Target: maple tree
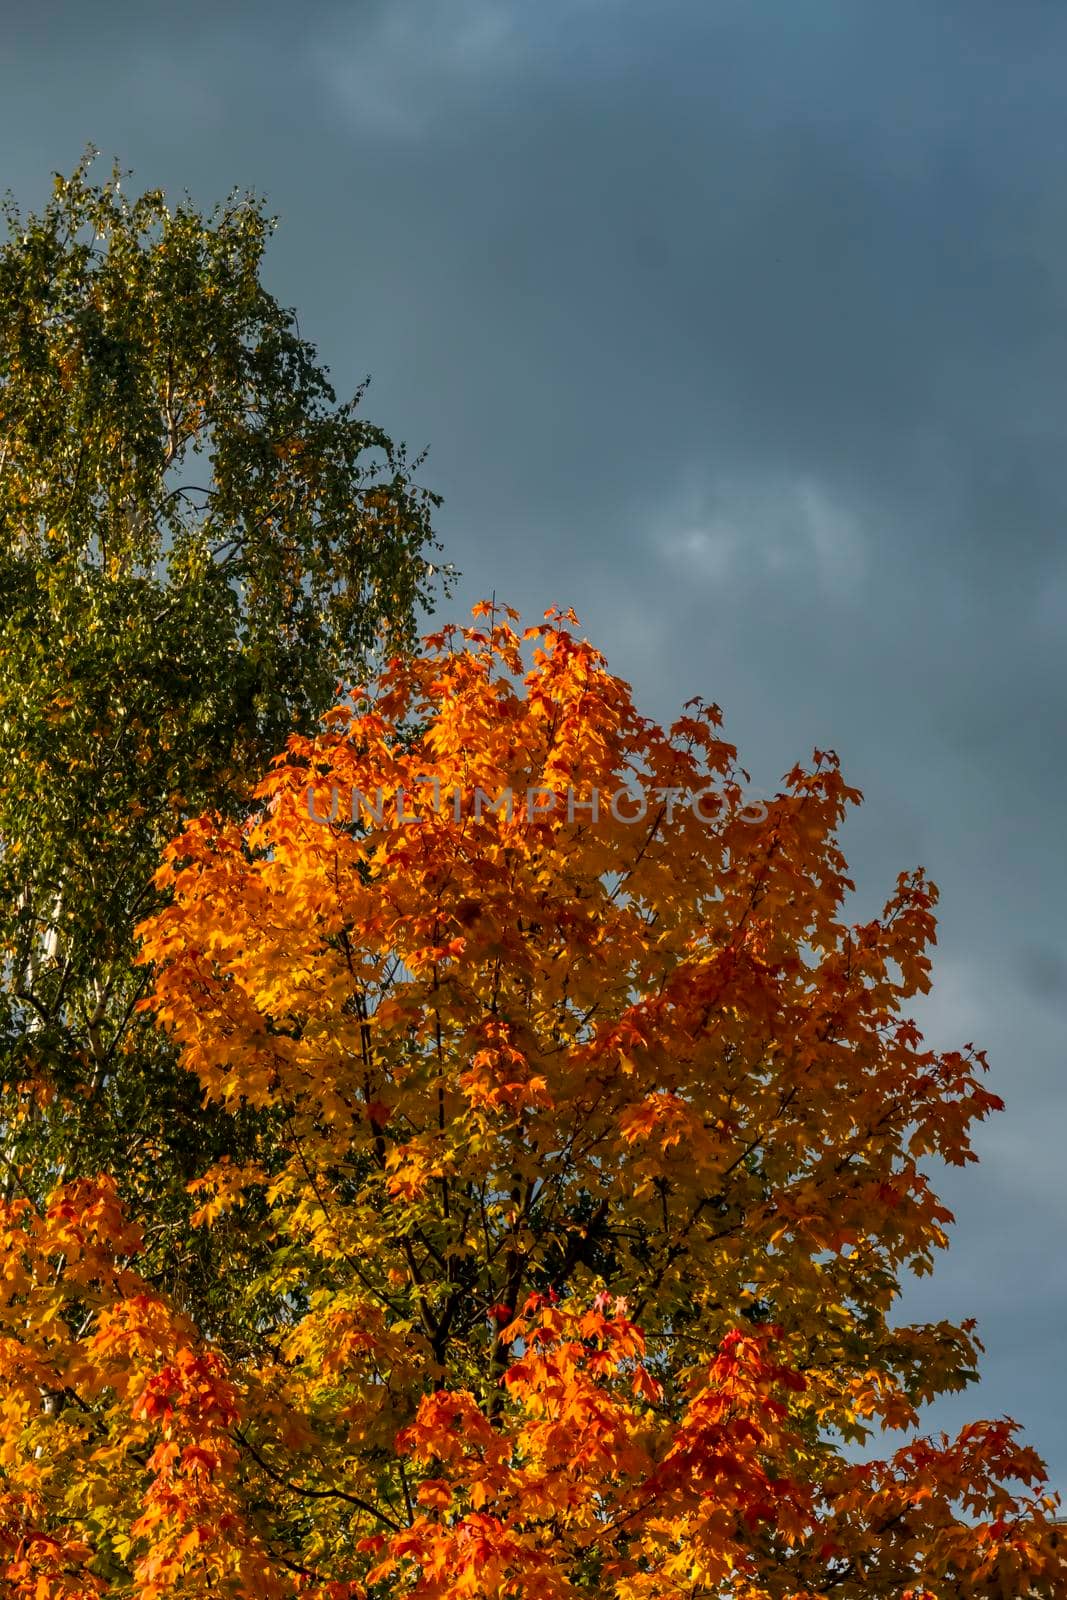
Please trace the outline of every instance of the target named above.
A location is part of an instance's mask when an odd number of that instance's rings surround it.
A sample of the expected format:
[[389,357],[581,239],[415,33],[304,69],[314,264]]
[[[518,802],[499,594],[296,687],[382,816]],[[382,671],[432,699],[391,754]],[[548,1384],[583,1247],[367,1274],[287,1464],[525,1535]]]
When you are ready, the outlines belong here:
[[[336,706],[317,735],[293,735],[261,784],[253,817],[192,817],[168,849],[157,883],[169,902],[141,926],[152,1013],[205,1101],[245,1129],[238,1149],[202,1163],[191,1220],[226,1294],[183,1308],[141,1263],[152,1221],[124,1196],[122,1172],[60,1183],[46,1204],[13,1195],[0,1221],[0,1573],[11,1597],[182,1596],[559,1600],[585,1594],[640,1600],[1067,1595],[1067,1566],[1042,1465],[1008,1420],[974,1423],[952,1439],[917,1432],[923,1404],[972,1380],[979,1347],[973,1324],[902,1325],[892,1317],[904,1273],[929,1271],[951,1219],[931,1185],[931,1163],[972,1161],[971,1125],[997,1108],[978,1050],[930,1051],[906,1009],[928,986],[936,893],[921,872],[902,875],[879,918],[848,922],[849,881],[837,834],[857,799],[829,751],[789,773],[777,797],[753,809],[715,707],[694,702],[667,732],[638,715],[627,687],[559,611],[520,635],[514,613],[481,606],[471,629],[443,630]],[[856,1457],[884,1429],[908,1429],[908,1442],[881,1460]]]

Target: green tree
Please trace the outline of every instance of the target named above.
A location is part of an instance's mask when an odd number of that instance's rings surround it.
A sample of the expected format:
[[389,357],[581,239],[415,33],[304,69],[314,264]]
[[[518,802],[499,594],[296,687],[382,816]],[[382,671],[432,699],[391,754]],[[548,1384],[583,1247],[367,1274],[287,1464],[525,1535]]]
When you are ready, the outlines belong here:
[[240,816],[252,781],[292,730],[311,730],[343,679],[363,669],[378,645],[409,646],[436,579],[431,513],[439,499],[414,481],[420,464],[360,414],[363,391],[339,404],[314,348],[260,281],[264,249],[274,224],[255,196],[235,196],[208,216],[157,191],[127,199],[118,169],[103,184],[90,181],[91,152],[36,216],[5,206],[8,236],[0,251],[0,1047],[3,1185],[38,1198],[60,1175],[107,1168],[155,1209],[158,1266],[177,1293],[205,1280],[206,1263],[168,1252],[171,1225],[185,1209],[184,1181],[207,1149],[239,1146],[241,1130],[205,1115],[164,1041],[136,1013],[146,974],[132,967],[132,926],[152,905],[151,877],[162,845],[187,817],[211,806]]

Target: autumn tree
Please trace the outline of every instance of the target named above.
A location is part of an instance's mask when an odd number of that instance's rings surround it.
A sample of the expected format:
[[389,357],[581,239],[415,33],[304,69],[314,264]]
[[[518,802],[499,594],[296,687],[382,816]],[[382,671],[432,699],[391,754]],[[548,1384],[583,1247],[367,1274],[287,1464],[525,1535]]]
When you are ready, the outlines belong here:
[[[1006,1420],[973,1423],[953,1439],[920,1433],[923,1406],[973,1380],[979,1344],[972,1324],[909,1325],[893,1313],[906,1274],[929,1271],[951,1220],[931,1184],[935,1164],[971,1162],[970,1130],[1000,1103],[984,1085],[981,1052],[928,1050],[907,1007],[928,986],[936,893],[920,871],[900,876],[880,917],[848,921],[849,877],[836,835],[855,793],[829,751],[789,773],[775,800],[751,807],[716,707],[694,702],[667,732],[637,714],[628,689],[559,612],[525,634],[484,606],[474,628],[443,631],[340,702],[318,735],[293,737],[260,786],[255,816],[198,815],[169,847],[158,886],[169,902],[143,924],[147,1010],[176,1045],[206,1108],[248,1124],[242,1157],[205,1158],[192,1186],[195,1231],[215,1240],[228,1304],[188,1315],[142,1265],[152,1219],[135,1214],[108,1172],[58,1185],[45,1207],[12,1197],[0,1232],[0,1541],[12,1600],[97,1596],[572,1600],[581,1594],[643,1600],[1066,1595],[1067,1571],[1040,1462]],[[878,1435],[901,1428],[909,1442],[879,1458]]]
[[240,815],[255,777],[293,729],[309,731],[383,631],[397,648],[414,642],[414,619],[433,586],[432,495],[418,489],[404,451],[361,414],[361,395],[339,404],[314,350],[262,283],[262,255],[273,224],[256,197],[237,195],[211,215],[153,192],[127,198],[120,173],[94,184],[87,161],[56,186],[43,212],[23,218],[11,204],[0,259],[0,1077],[0,1184],[39,1202],[59,1176],[121,1170],[127,1190],[156,1196],[151,1235],[155,1271],[209,1291],[215,1272],[171,1233],[189,1214],[184,1188],[207,1144],[230,1149],[243,1135],[231,1119],[210,1121],[166,1040],[134,1011],[148,976],[133,969],[133,925],[153,904],[151,881],[163,843],[206,805]]

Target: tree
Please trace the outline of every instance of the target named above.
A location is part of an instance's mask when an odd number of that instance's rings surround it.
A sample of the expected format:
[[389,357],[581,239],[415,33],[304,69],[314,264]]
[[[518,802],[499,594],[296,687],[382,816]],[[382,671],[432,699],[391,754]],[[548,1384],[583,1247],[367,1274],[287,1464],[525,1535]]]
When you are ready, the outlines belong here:
[[887,1459],[859,1463],[848,1446],[917,1422],[924,1403],[973,1379],[978,1342],[972,1324],[899,1325],[892,1316],[903,1273],[929,1271],[950,1219],[928,1178],[931,1160],[973,1161],[968,1130],[1000,1104],[983,1085],[981,1053],[929,1051],[905,1008],[928,985],[935,891],[920,872],[901,876],[880,918],[847,922],[848,875],[835,834],[856,795],[829,751],[791,772],[774,801],[750,807],[716,707],[693,702],[667,733],[638,715],[628,689],[558,611],[523,635],[484,605],[475,628],[443,631],[339,703],[317,736],[293,736],[261,785],[253,818],[195,817],[168,849],[158,884],[169,900],[141,928],[153,992],[142,1002],[173,1038],[207,1105],[252,1121],[243,1155],[209,1161],[194,1181],[195,1229],[216,1240],[230,1311],[190,1320],[138,1265],[146,1230],[105,1174],[60,1185],[41,1212],[17,1198],[4,1211],[0,1533],[11,1596],[374,1596],[664,1599],[1065,1595],[1067,1571],[1040,1462],[1007,1421],[975,1423],[954,1439],[914,1437]]
[[398,648],[413,643],[416,613],[433,588],[432,495],[416,487],[405,452],[359,413],[361,396],[339,405],[313,348],[260,282],[263,251],[273,224],[254,196],[236,196],[209,217],[154,192],[128,200],[119,173],[94,186],[85,161],[35,217],[7,207],[8,239],[0,250],[0,1075],[5,1194],[42,1199],[59,1176],[121,1170],[126,1191],[156,1196],[150,1250],[174,1292],[211,1291],[206,1262],[172,1247],[189,1209],[184,1188],[207,1144],[230,1149],[237,1134],[231,1120],[205,1117],[167,1042],[134,1011],[146,978],[132,967],[134,922],[152,905],[151,878],[163,846],[183,820],[212,805],[239,815],[256,775],[293,729],[312,730],[343,677],[374,653],[381,632]]

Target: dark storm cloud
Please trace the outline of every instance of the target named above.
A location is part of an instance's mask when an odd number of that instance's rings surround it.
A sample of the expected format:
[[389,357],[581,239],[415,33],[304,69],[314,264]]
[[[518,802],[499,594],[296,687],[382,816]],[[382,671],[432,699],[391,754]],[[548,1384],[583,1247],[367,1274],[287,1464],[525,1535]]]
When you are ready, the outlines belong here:
[[0,94],[6,181],[29,198],[90,139],[137,167],[137,179],[215,199],[236,182],[267,191],[283,220],[269,270],[346,388],[373,371],[372,409],[393,431],[433,448],[425,476],[449,496],[441,526],[471,599],[491,590],[530,611],[571,602],[648,709],[665,716],[697,690],[720,700],[757,780],[768,784],[815,743],[834,745],[869,799],[848,833],[865,912],[903,869],[921,860],[943,885],[940,980],[922,1015],[937,1043],[985,1042],[1010,1111],[981,1132],[982,1168],[945,1181],[960,1224],[943,1271],[909,1300],[919,1314],[980,1314],[989,1348],[983,1392],[941,1413],[1016,1413],[1067,1484],[1066,1404],[1056,1398],[1067,1285],[1062,1248],[1067,862],[1063,839],[1067,720],[1067,312],[1062,264],[1067,254],[1067,13],[1060,3],[658,0],[658,4],[392,0],[388,4],[81,9],[51,0],[8,37]]

